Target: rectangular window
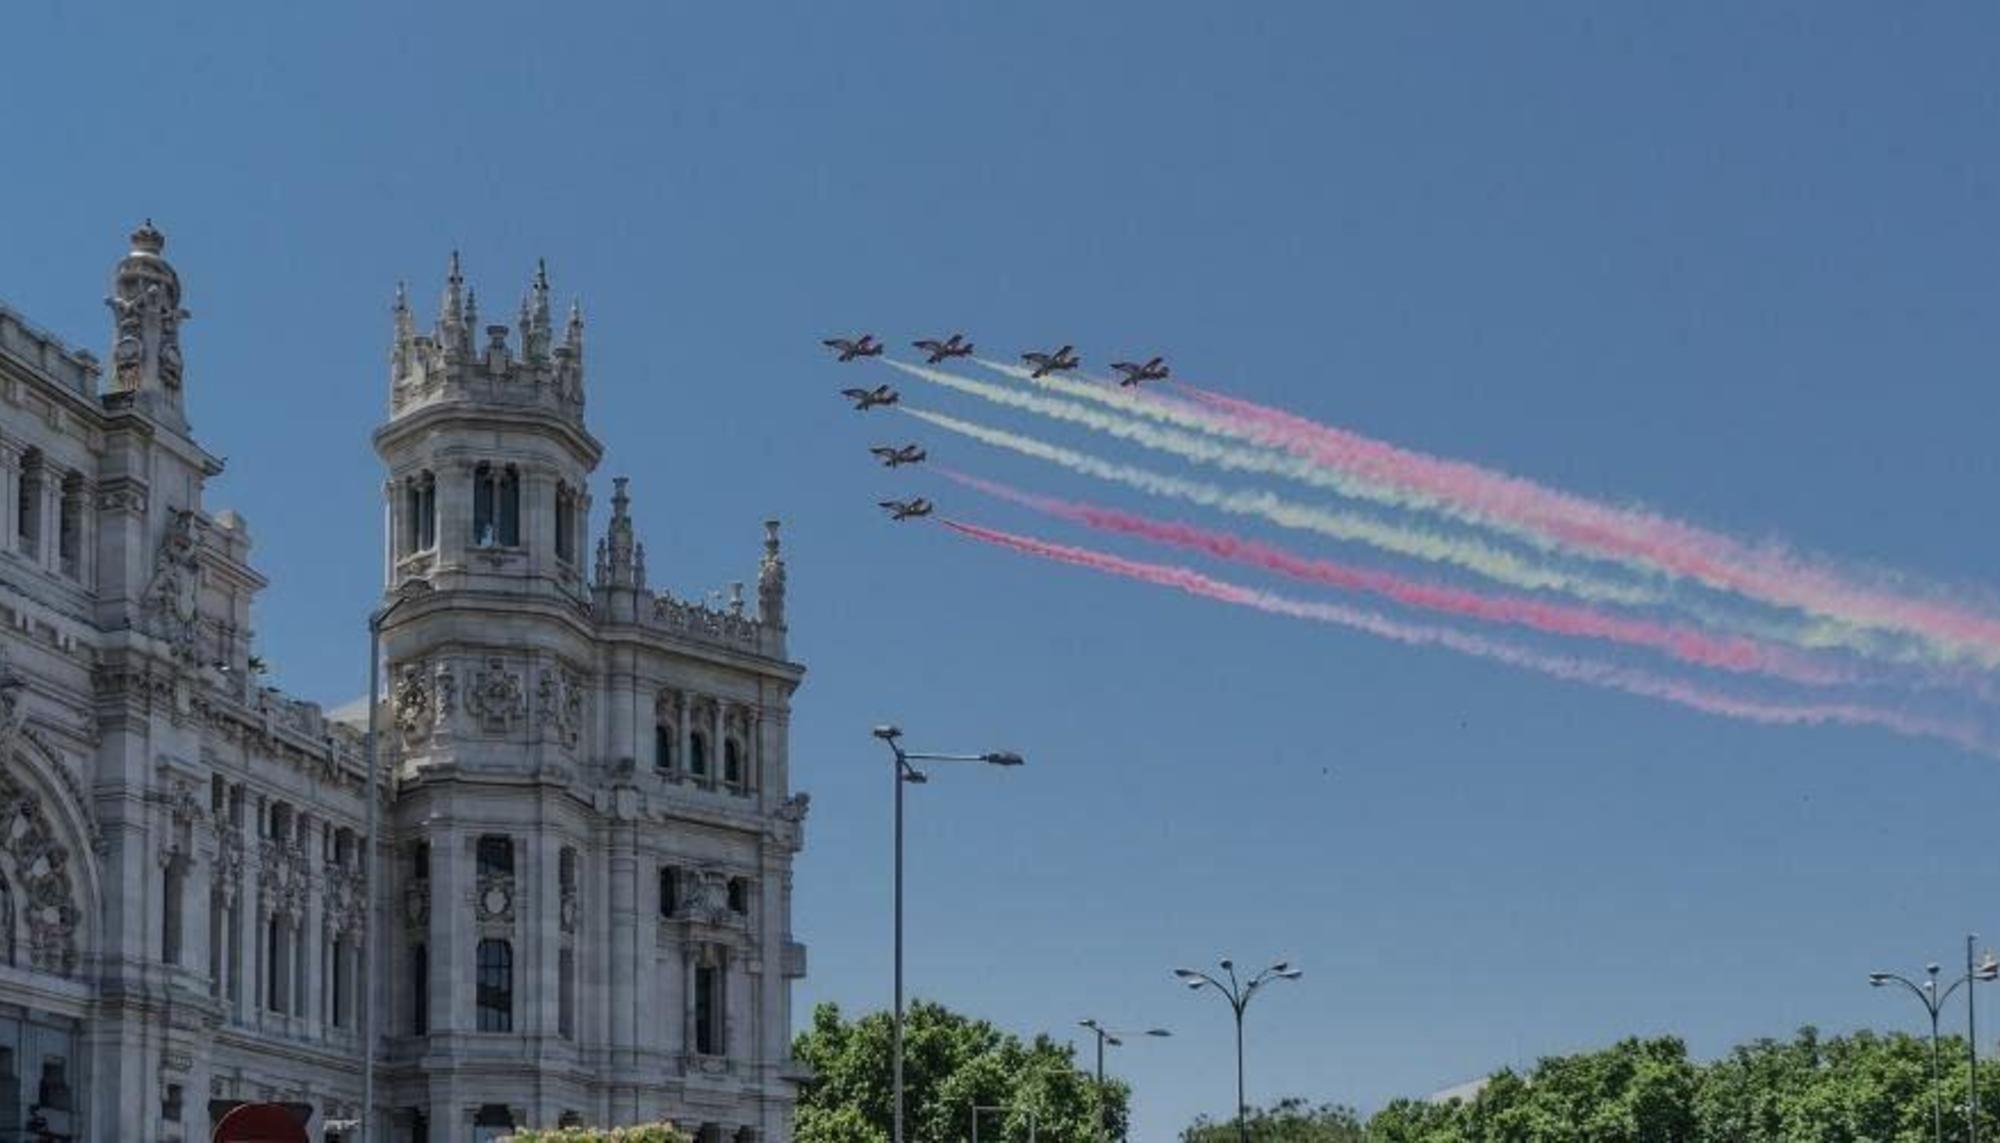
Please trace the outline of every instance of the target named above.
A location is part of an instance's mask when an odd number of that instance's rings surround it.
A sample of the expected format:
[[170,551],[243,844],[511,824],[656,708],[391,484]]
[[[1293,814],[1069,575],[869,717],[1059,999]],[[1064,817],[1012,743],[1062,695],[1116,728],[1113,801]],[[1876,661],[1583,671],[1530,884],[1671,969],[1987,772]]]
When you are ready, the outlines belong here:
[[672,867],[662,867],[659,872],[659,913],[662,918],[671,918],[678,910],[678,871]]
[[344,1028],[349,1024],[348,1016],[350,1000],[351,984],[349,973],[350,955],[347,941],[344,937],[335,939],[331,950],[332,1000],[331,1022],[335,1027]]
[[477,844],[477,872],[481,877],[496,876],[510,876],[514,873],[512,840],[504,835],[486,835],[479,838]]
[[696,1053],[704,1055],[721,1055],[721,1032],[722,1000],[721,996],[722,970],[719,966],[703,964],[696,967],[696,992]]
[[555,498],[555,546],[558,559],[573,562],[575,558],[575,514],[576,510],[575,495],[564,485],[558,484]]
[[657,724],[655,728],[654,746],[655,750],[655,769],[663,773],[670,773],[674,767],[674,729],[670,725]]
[[708,740],[704,734],[698,731],[690,735],[690,748],[688,764],[688,773],[699,778],[705,778],[709,773],[708,756]]
[[62,485],[57,533],[59,564],[62,573],[74,578],[80,574],[83,498],[81,477],[73,473],[64,478]]
[[520,490],[520,480],[518,472],[513,466],[508,466],[501,471],[498,490],[498,543],[511,547],[519,545]]
[[575,1035],[575,952],[569,948],[562,948],[559,954],[559,1035],[565,1038],[573,1039]]
[[741,915],[747,913],[748,905],[748,888],[747,881],[743,878],[733,878],[728,882],[727,893],[727,903],[731,912]]
[[44,474],[41,454],[36,450],[29,450],[21,460],[17,490],[17,518],[16,545],[18,550],[32,559],[38,559],[40,555],[40,519]]
[[495,490],[492,470],[489,465],[481,464],[474,471],[473,540],[476,547],[489,547],[498,541],[495,532]]
[[177,966],[180,962],[182,941],[183,881],[182,858],[176,856],[170,859],[163,874],[162,941],[162,960],[165,964]]
[[283,921],[274,916],[267,922],[266,945],[266,1006],[271,1012],[282,1013],[286,1011],[286,987],[290,971],[289,960],[284,945]]
[[505,940],[487,939],[480,942],[477,949],[476,995],[478,1030],[484,1032],[510,1032],[512,1028],[512,967],[511,944]]
[[427,946],[421,942],[411,946],[409,953],[409,971],[411,1030],[413,1035],[428,1035],[428,1000],[429,990]]

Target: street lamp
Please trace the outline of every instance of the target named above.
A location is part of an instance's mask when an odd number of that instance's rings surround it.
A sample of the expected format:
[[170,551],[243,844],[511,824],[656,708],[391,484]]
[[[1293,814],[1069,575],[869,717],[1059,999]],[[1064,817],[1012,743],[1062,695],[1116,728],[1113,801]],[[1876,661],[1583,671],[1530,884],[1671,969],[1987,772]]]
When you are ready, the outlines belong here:
[[369,615],[369,695],[367,713],[365,812],[364,890],[371,902],[360,948],[362,971],[357,975],[363,986],[359,1029],[364,1047],[362,1107],[359,1126],[359,1143],[369,1143],[375,1118],[374,1091],[374,1069],[375,1055],[374,1018],[376,989],[373,982],[373,949],[380,936],[372,922],[373,906],[379,890],[377,875],[379,778],[378,747],[380,692],[381,634],[384,623],[399,607],[432,593],[432,586],[427,580],[413,577],[400,584],[395,598]]
[[1281,960],[1262,970],[1246,984],[1240,982],[1231,959],[1224,957],[1219,962],[1219,966],[1228,976],[1228,985],[1208,973],[1186,968],[1175,968],[1174,975],[1195,991],[1211,987],[1223,996],[1231,1007],[1235,1021],[1237,1072],[1237,1115],[1239,1143],[1248,1143],[1244,1078],[1243,1024],[1245,1010],[1260,988],[1270,981],[1279,979],[1293,981],[1302,977],[1302,971]]
[[927,783],[928,775],[911,764],[916,761],[935,762],[971,762],[1010,767],[1021,766],[1025,761],[1019,754],[1011,752],[990,752],[975,754],[908,752],[899,744],[903,732],[894,724],[874,727],[872,734],[891,749],[894,761],[894,957],[893,1080],[893,1126],[892,1143],[903,1143],[904,1097],[903,906],[904,858],[904,785]]
[[[1940,1143],[1944,1140],[1942,1121],[1942,1097],[1940,1088],[1939,1021],[1944,1004],[1959,987],[1975,981],[1991,981],[2000,976],[2000,961],[1989,951],[1983,961],[1975,965],[1972,956],[1973,935],[1967,938],[1967,972],[1939,990],[1940,965],[1933,963],[1926,965],[1924,981],[1918,983],[1898,974],[1883,972],[1870,973],[1868,979],[1871,986],[1878,987],[1893,983],[1901,985],[1910,991],[1924,1007],[1930,1019],[1931,1061],[1935,1139]],[[1971,1023],[1972,995],[1968,988],[1968,1049],[1971,1068],[1970,1087],[1971,1143],[1977,1141],[1976,1032]]]
[[[1100,1127],[1105,1128],[1104,1118],[1108,1110],[1108,1103],[1105,1098],[1104,1050],[1107,1045],[1114,1047],[1123,1046],[1124,1041],[1114,1032],[1092,1018],[1079,1021],[1079,1026],[1092,1031],[1096,1040],[1096,1082],[1098,1090],[1100,1107]],[[1172,1033],[1167,1029],[1155,1027],[1142,1034],[1149,1037],[1164,1038],[1171,1037]]]

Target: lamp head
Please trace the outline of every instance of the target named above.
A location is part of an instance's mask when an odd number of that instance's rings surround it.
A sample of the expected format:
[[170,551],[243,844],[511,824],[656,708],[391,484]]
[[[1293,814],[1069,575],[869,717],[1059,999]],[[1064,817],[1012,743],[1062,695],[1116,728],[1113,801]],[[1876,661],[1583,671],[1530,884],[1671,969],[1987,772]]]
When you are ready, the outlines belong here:
[[1274,973],[1278,978],[1295,981],[1302,977],[1302,970],[1298,969],[1287,968],[1287,969]]
[[1926,965],[1926,973],[1930,976],[1934,977],[1938,975],[1941,970],[1941,966],[1936,963],[1930,963]]
[[1147,1030],[1145,1035],[1152,1037],[1166,1038],[1172,1036],[1171,1031],[1163,1028],[1153,1028]]
[[2000,978],[2000,960],[1991,949],[1988,949],[1974,972],[1975,977],[1982,981],[1990,981]]
[[1224,971],[1233,972],[1233,962],[1231,958],[1224,957],[1219,960],[1219,965]]
[[891,724],[885,724],[874,727],[871,733],[879,739],[892,742],[901,737],[902,732],[898,726]]
[[1078,1022],[1080,1027],[1082,1027],[1093,1030],[1097,1030],[1099,1026],[1098,1022],[1093,1019],[1085,1019]]
[[1890,978],[1889,974],[1881,972],[1874,972],[1869,974],[1868,979],[1870,986],[1879,987],[1884,985],[1888,982]]
[[1106,1034],[1104,1037],[1106,1044],[1110,1046],[1123,1046],[1123,1041],[1115,1035]]
[[1289,970],[1290,966],[1288,961],[1281,961],[1274,963],[1271,967],[1271,971],[1276,974],[1282,975]]
[[1184,980],[1197,978],[1200,974],[1191,969],[1182,967],[1172,970],[1175,976]]
[[982,760],[987,763],[1000,766],[1017,767],[1023,765],[1025,760],[1020,754],[1008,751],[990,752],[982,755]]
[[903,781],[912,784],[926,784],[928,780],[927,773],[914,768],[907,768],[903,774]]

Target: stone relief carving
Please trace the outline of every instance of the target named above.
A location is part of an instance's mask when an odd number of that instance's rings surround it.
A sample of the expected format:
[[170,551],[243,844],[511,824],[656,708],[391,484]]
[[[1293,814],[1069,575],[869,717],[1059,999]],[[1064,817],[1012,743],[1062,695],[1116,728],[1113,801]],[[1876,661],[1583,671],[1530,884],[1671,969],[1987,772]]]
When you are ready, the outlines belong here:
[[76,929],[81,917],[67,866],[70,853],[55,840],[37,796],[20,786],[11,774],[0,773],[0,804],[6,807],[0,822],[0,845],[11,859],[24,901],[16,908],[29,939],[30,964],[38,970],[70,977],[77,967]]
[[810,794],[805,792],[798,792],[781,801],[775,812],[780,820],[796,824],[803,823],[809,813],[811,801]]
[[561,891],[560,912],[560,923],[561,931],[566,934],[574,934],[577,930],[580,913],[580,898],[578,888],[573,884],[564,886]]
[[432,690],[422,669],[416,665],[405,665],[394,687],[393,705],[396,725],[407,746],[420,743],[429,737],[435,721],[435,709]]
[[191,663],[195,658],[198,612],[198,583],[199,575],[192,510],[170,509],[168,525],[156,554],[153,575],[143,598],[143,628],[150,634],[167,642],[178,658]]
[[557,666],[544,670],[540,678],[538,699],[539,715],[544,730],[568,747],[575,747],[580,738],[583,716],[583,698],[581,686],[575,674],[566,667]]
[[475,917],[482,922],[512,923],[515,916],[515,883],[512,874],[485,873],[479,876],[475,901]]
[[404,916],[406,925],[413,929],[422,929],[428,926],[430,914],[430,883],[428,878],[412,878],[404,887]]
[[508,734],[524,713],[525,697],[520,677],[507,669],[504,661],[496,657],[486,660],[486,667],[475,675],[466,697],[467,711],[478,719],[483,730],[490,734]]
[[324,867],[323,886],[323,926],[328,939],[349,935],[358,937],[366,931],[367,903],[365,875],[360,871],[333,864]]

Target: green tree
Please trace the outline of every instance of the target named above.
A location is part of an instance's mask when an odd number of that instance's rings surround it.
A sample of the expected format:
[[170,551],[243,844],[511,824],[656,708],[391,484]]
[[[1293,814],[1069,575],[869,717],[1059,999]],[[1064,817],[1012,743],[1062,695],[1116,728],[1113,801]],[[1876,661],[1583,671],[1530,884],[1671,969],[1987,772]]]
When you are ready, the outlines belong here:
[[[1106,1143],[1124,1136],[1129,1090],[1120,1082],[1108,1081],[1101,1092],[1092,1075],[1079,1069],[1073,1048],[1042,1035],[1026,1042],[983,1021],[960,1015],[934,1003],[916,1002],[905,1012],[905,1135],[913,1143],[956,1143],[969,1137],[974,1105],[1008,1109],[981,1116],[981,1140],[1026,1141],[1032,1112],[1038,1139],[1054,1143]],[[793,1055],[813,1074],[801,1089],[794,1132],[797,1143],[883,1143],[890,1138],[893,1114],[892,1019],[886,1012],[846,1021],[835,1004],[816,1007],[811,1027],[796,1038]]]
[[559,1128],[542,1131],[520,1132],[504,1137],[501,1143],[688,1143],[688,1137],[665,1123],[606,1129],[580,1128]]
[[[1361,1123],[1352,1108],[1330,1104],[1313,1106],[1302,1100],[1291,1097],[1266,1108],[1252,1108],[1246,1116],[1245,1126],[1251,1139],[1257,1143],[1362,1143],[1366,1137]],[[1219,1121],[1202,1116],[1182,1132],[1181,1143],[1237,1143],[1239,1136],[1234,1118]]]

